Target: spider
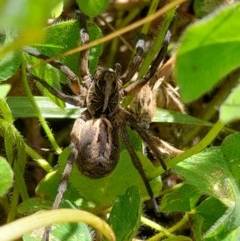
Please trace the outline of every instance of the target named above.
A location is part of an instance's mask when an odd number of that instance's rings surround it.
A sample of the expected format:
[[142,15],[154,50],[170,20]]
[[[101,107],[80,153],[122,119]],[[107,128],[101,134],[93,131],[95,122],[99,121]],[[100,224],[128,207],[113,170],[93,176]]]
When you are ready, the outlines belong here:
[[[71,88],[77,96],[69,96],[48,85],[45,81],[30,73],[32,69],[28,69],[28,77],[39,82],[53,94],[66,102],[86,109],[75,121],[71,133],[71,151],[62,175],[62,179],[59,186],[57,195],[53,204],[52,208],[57,209],[67,188],[68,179],[75,161],[79,170],[85,175],[91,178],[101,178],[111,173],[118,163],[120,151],[119,144],[119,136],[120,134],[131,157],[132,161],[142,178],[149,196],[153,200],[156,210],[157,206],[152,190],[141,163],[131,144],[128,134],[126,124],[136,131],[152,152],[155,158],[159,160],[164,170],[166,170],[166,166],[162,159],[162,154],[159,150],[156,139],[149,134],[138,122],[135,116],[128,110],[121,107],[120,103],[123,97],[128,95],[137,93],[151,78],[160,64],[166,52],[170,34],[167,32],[163,46],[153,62],[146,75],[140,79],[124,87],[124,85],[130,82],[138,69],[143,57],[145,43],[143,37],[140,37],[136,44],[136,51],[124,74],[121,76],[121,68],[120,64],[116,64],[114,69],[108,68],[98,67],[93,77],[91,76],[88,65],[89,54],[89,50],[82,51],[80,55],[79,66],[81,81],[79,79],[70,68],[56,60],[52,60],[49,64],[59,69],[66,74],[71,84]],[[82,45],[88,43],[89,39],[87,28],[86,17],[77,9],[76,14],[80,27],[80,36]],[[48,59],[49,57],[34,51],[26,49],[29,54],[42,59]],[[45,233],[45,240],[48,240],[49,228]]]

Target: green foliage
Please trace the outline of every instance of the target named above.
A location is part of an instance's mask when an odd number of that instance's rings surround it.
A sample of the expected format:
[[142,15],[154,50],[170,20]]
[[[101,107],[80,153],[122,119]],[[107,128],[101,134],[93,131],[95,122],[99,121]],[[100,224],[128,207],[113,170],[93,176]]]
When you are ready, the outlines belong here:
[[[13,164],[13,169],[17,185],[18,186],[14,186],[17,197],[20,194],[23,200],[28,199],[28,194],[25,183],[23,177],[23,173],[25,168],[26,158],[26,154],[24,148],[24,141],[22,137],[18,131],[15,127],[12,122],[13,121],[11,113],[9,107],[3,99],[0,99],[0,111],[1,115],[0,122],[0,135],[4,140],[4,146],[7,160],[12,167]],[[6,165],[2,164],[2,168],[5,168],[6,172],[5,174],[2,174],[2,176],[6,176],[6,189],[8,184],[10,185],[12,177],[11,171]]]
[[[222,240],[235,241],[240,237],[240,178],[239,174],[240,156],[240,134],[225,127],[225,138],[219,146],[209,146],[226,124],[239,120],[240,93],[239,75],[233,89],[226,99],[218,103],[220,118],[215,125],[207,119],[201,119],[185,114],[181,114],[168,110],[157,109],[152,122],[159,123],[170,123],[189,125],[195,128],[207,127],[211,129],[201,141],[191,148],[187,147],[183,153],[167,161],[167,167],[182,178],[182,182],[162,192],[161,167],[156,168],[142,152],[142,141],[134,131],[128,129],[130,140],[141,162],[156,197],[161,196],[160,211],[168,217],[174,216],[175,223],[167,228],[162,227],[156,221],[144,222],[142,217],[144,214],[142,202],[149,199],[142,179],[133,164],[124,144],[120,143],[121,149],[120,158],[117,166],[111,174],[101,179],[91,179],[82,175],[75,165],[70,178],[68,188],[61,205],[65,210],[55,210],[61,223],[53,226],[53,235],[56,240],[92,240],[92,230],[87,225],[93,226],[111,240],[114,240],[111,229],[105,230],[104,214],[109,214],[109,219],[105,218],[115,233],[117,240],[130,240],[136,237],[142,221],[156,232],[149,240],[187,241],[191,240],[204,241]],[[52,86],[61,90],[61,85],[66,83],[66,78],[60,71],[21,50],[33,50],[54,58],[71,68],[79,76],[78,63],[79,54],[75,50],[79,45],[79,27],[76,20],[60,21],[46,27],[46,22],[49,17],[58,17],[62,10],[63,0],[47,1],[18,1],[8,0],[0,2],[0,27],[2,35],[0,37],[0,79],[1,83],[0,94],[3,98],[0,99],[0,134],[5,158],[0,157],[0,203],[4,210],[8,224],[0,228],[0,240],[16,239],[23,235],[23,240],[40,240],[43,229],[31,231],[44,225],[49,225],[56,222],[52,211],[38,212],[50,208],[56,195],[61,176],[69,155],[70,148],[61,149],[45,118],[52,119],[77,118],[83,110],[66,104],[60,101],[39,84],[38,87],[45,97],[38,97],[31,88],[26,75],[26,66],[31,65],[31,72],[43,79]],[[195,16],[203,18],[186,29],[181,37],[176,55],[175,75],[183,100],[188,103],[213,90],[216,85],[220,85],[222,79],[240,66],[240,36],[239,32],[240,4],[224,5],[217,9],[222,1],[195,0],[193,4]],[[52,148],[59,156],[59,166],[54,170],[47,161],[30,147],[15,126],[14,118],[38,118]],[[40,181],[36,189],[36,196],[29,198],[25,177],[26,161],[31,158],[39,166],[47,172],[46,176]],[[92,18],[107,10],[109,0],[96,0],[86,1],[78,0],[80,9]],[[17,81],[17,85],[22,82],[27,96],[12,96],[4,99],[11,87],[7,80],[19,72],[22,76]],[[147,58],[144,62],[144,67],[140,72],[146,72],[153,57],[159,49],[165,33],[159,31]],[[91,74],[95,71],[104,46],[101,44],[91,48],[89,60]],[[102,30],[94,23],[89,20],[88,25],[91,42],[102,37]],[[167,16],[161,29],[167,29],[175,13],[173,9],[165,15]],[[93,212],[99,214],[103,217],[96,226],[90,221],[93,217],[83,219]],[[181,235],[185,227],[191,231],[191,236]],[[70,211],[70,218],[64,215],[61,211]],[[77,208],[88,211],[79,215]],[[73,215],[71,211],[75,211],[78,218],[70,219]],[[11,187],[11,201],[6,195]],[[26,216],[14,222],[17,216]],[[105,49],[106,53],[110,49],[107,44]],[[158,0],[150,3],[158,5]],[[76,223],[70,225],[65,220]],[[11,231],[16,229],[17,236]],[[151,5],[152,13],[156,10]],[[73,50],[74,54],[67,54]],[[198,139],[203,137],[194,135]],[[51,160],[51,153],[47,158]],[[121,19],[121,14],[116,16]]]
[[196,203],[199,199],[201,194],[199,194],[195,187],[186,183],[185,183],[175,190],[174,191],[169,193],[164,196],[160,206],[161,210],[165,212],[182,211],[187,212],[192,210],[196,204]]
[[[45,22],[50,16],[49,12],[54,9],[58,3],[62,2],[62,0],[57,0],[49,1],[45,0],[37,1],[33,2],[29,0],[20,0],[16,2],[13,0],[7,1],[1,1],[1,10],[0,14],[1,18],[0,19],[1,24],[0,26],[2,30],[6,25],[14,29],[18,26],[21,31],[26,31],[30,29],[41,30],[41,28],[45,26]],[[23,6],[25,7],[25,11],[21,11],[23,10]],[[44,11],[40,11],[40,9],[44,9]]]
[[[5,80],[9,78],[15,74],[20,65],[21,61],[21,53],[17,51],[13,51],[15,52],[11,52],[3,56],[0,61],[0,82]],[[0,44],[3,46],[5,46],[14,40],[14,34],[9,32],[6,32],[6,36],[1,36],[0,39]]]
[[[110,227],[106,222],[95,215],[90,213],[79,210],[73,209],[60,209],[56,210],[52,210],[43,212],[39,212],[22,218],[14,221],[6,225],[0,226],[0,240],[5,241],[15,240],[19,238],[24,234],[23,240],[40,240],[44,229],[43,228],[39,229],[44,225],[49,225],[53,223],[62,223],[66,222],[73,223],[79,223],[73,225],[67,224],[63,224],[63,226],[56,227],[54,226],[53,236],[54,240],[79,240],[79,236],[83,240],[91,240],[91,232],[87,226],[87,223],[97,230],[101,232],[108,240],[113,241],[115,240],[115,236]],[[30,234],[26,234],[33,230],[35,230]],[[85,222],[86,224],[82,223]]]
[[94,17],[98,15],[99,15],[105,11],[109,3],[109,0],[89,0],[87,1],[77,0],[77,2],[79,6],[80,10],[82,10],[85,14],[89,16]]
[[[51,239],[58,241],[64,240],[69,241],[75,241],[79,240],[79,236],[80,237],[82,241],[91,241],[92,239],[91,233],[89,229],[86,224],[82,223],[76,223],[74,224],[67,223],[63,224],[53,225],[53,230],[51,233]],[[23,237],[23,241],[37,241],[41,240],[43,232],[39,232],[39,230],[37,230],[30,233],[25,234]],[[71,232],[68,231],[71,230]]]
[[176,123],[192,125],[196,125],[207,126],[211,125],[211,123],[205,121],[189,115],[185,113],[180,113],[165,109],[160,109],[159,107],[156,111],[155,115],[153,118],[152,122],[161,123]]
[[[71,20],[57,23],[51,26],[46,29],[47,34],[45,40],[42,44],[34,45],[30,49],[37,51],[47,56],[60,56],[62,53],[75,48],[79,46],[79,35],[77,34],[80,30],[78,24],[76,20]],[[26,61],[30,64],[34,66],[35,65],[39,65],[41,66],[33,68],[32,73],[44,80],[49,84],[61,91],[61,83],[66,83],[66,76],[59,71],[52,67],[47,64],[39,64],[42,62],[38,59],[25,54]],[[98,45],[91,49],[89,59],[90,66],[89,67],[91,72],[93,73],[97,66],[99,58],[102,52],[102,45]],[[77,76],[79,71],[78,65],[79,53],[77,53],[60,59],[62,63],[67,65]],[[102,37],[101,31],[96,25],[91,23],[88,28],[90,40],[92,41]],[[39,86],[45,95],[49,97],[58,105],[63,108],[64,104],[57,98],[50,93],[46,88],[42,88]]]
[[239,32],[240,26],[239,18],[240,14],[240,4],[235,4],[221,9],[210,16],[203,19],[188,28],[182,37],[180,46],[177,52],[176,65],[176,78],[179,85],[181,94],[184,101],[189,102],[195,100],[203,94],[210,90],[214,86],[225,76],[240,65],[240,57],[239,53],[240,45],[240,36]]
[[[61,108],[52,101],[47,97],[39,96],[35,96],[34,99],[38,106],[41,112],[44,117],[49,119],[52,118],[76,118],[80,115],[82,110],[78,107],[67,104],[66,103],[65,109]],[[14,117],[15,118],[27,118],[36,117],[38,116],[28,97],[8,97],[7,99],[7,103],[9,106],[11,110]]]
[[117,241],[132,240],[132,239],[136,234],[140,225],[140,219],[142,210],[141,197],[139,192],[139,188],[135,186],[132,186],[128,188],[124,194],[117,197],[111,211],[110,216],[108,220],[115,233]]
[[221,106],[220,109],[220,120],[224,122],[224,123],[228,123],[239,119],[240,117],[239,111],[240,101],[240,85],[239,85],[235,88],[234,88],[228,97]]
[[0,177],[1,175],[0,184],[0,197],[6,194],[9,189],[11,186],[13,182],[13,172],[10,166],[6,160],[2,157],[0,157]]
[[203,218],[202,221],[201,228],[204,234],[204,240],[222,240],[225,238],[238,228],[240,223],[239,208],[240,203],[239,176],[236,170],[236,166],[240,164],[239,152],[240,148],[240,134],[236,133],[227,137],[220,147],[215,147],[209,148],[200,153],[185,160],[174,167],[174,171],[183,177],[190,187],[187,188],[194,191],[191,195],[187,194],[187,195],[182,192],[182,187],[171,194],[171,202],[167,203],[166,200],[164,209],[171,208],[174,212],[176,207],[169,206],[179,198],[180,191],[184,195],[183,199],[189,199],[183,203],[191,203],[195,198],[194,205],[198,201],[199,195],[206,195],[210,197],[203,202],[198,206],[195,207],[191,205],[188,206],[188,210],[182,205],[177,208],[178,211],[190,211],[195,208],[196,219]]
[[[102,210],[110,206],[114,201],[117,195],[123,194],[130,184],[138,186],[142,199],[149,199],[142,180],[138,172],[132,163],[129,155],[126,150],[122,150],[118,165],[112,173],[105,177],[100,179],[91,179],[80,173],[76,166],[74,166],[69,182],[69,186],[64,199],[66,200],[70,200],[82,208],[89,210]],[[55,172],[47,174],[46,176],[39,185],[36,191],[41,196],[46,195],[53,199],[55,198],[61,175],[69,154],[69,149],[65,149],[60,156],[59,162],[60,168]],[[142,153],[138,153],[146,173],[149,174],[155,169]],[[150,182],[156,197],[161,189],[161,182],[160,178],[156,178]]]
[[51,0],[53,1],[45,0],[32,1],[30,0],[21,0],[17,1],[11,0],[6,1],[0,1],[0,29],[3,30],[8,29],[8,31],[18,33],[18,37],[13,41],[5,46],[0,50],[0,55],[1,57],[8,52],[19,49],[23,46],[32,43],[36,43],[42,40],[45,34],[43,28],[46,24],[47,19],[50,17],[51,13],[57,5],[63,1],[61,0]]
[[225,2],[222,0],[210,0],[212,1],[206,0],[195,0],[193,5],[195,13],[197,17],[201,17],[205,16],[205,15],[210,13],[223,3]]
[[[58,241],[64,240],[69,241],[78,241],[80,237],[82,241],[91,241],[92,239],[91,231],[89,227],[84,223],[60,223],[62,224],[57,224],[53,226],[52,225],[51,239]],[[33,231],[33,232],[25,234],[23,237],[23,241],[37,241],[41,240],[43,232],[43,229],[39,230],[40,229],[37,229]],[[69,205],[65,207],[72,208],[74,207],[69,206]]]

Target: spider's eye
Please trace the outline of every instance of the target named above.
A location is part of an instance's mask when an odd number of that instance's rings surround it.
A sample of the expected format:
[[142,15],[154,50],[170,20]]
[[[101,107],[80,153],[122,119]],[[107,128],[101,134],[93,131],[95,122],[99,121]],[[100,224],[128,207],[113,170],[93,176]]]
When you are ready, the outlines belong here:
[[115,75],[114,77],[115,74],[113,72],[107,71],[104,75],[104,79],[107,81],[114,79]]
[[116,78],[116,76],[114,72],[113,71],[109,71],[109,70],[105,72],[104,75],[104,79],[106,83],[110,82],[114,82]]

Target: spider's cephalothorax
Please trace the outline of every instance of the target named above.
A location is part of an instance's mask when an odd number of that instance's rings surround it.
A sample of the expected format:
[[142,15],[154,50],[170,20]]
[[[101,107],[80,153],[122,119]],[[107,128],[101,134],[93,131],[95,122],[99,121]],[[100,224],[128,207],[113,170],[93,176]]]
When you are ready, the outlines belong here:
[[87,108],[93,119],[94,118],[98,118],[102,116],[111,117],[113,118],[117,111],[119,106],[121,87],[121,82],[119,78],[120,74],[120,70],[121,68],[119,64],[116,64],[116,68],[115,70],[104,68],[99,67],[96,72],[94,76],[93,80],[89,88],[86,100],[87,104]]

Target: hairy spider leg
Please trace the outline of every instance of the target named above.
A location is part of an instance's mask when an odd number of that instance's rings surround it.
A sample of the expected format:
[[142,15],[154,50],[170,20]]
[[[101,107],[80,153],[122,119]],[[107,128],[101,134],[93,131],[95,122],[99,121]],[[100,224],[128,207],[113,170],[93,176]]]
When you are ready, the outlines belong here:
[[[78,95],[81,94],[86,93],[86,89],[85,87],[80,85],[80,81],[78,76],[66,65],[54,59],[50,59],[50,57],[43,54],[39,52],[35,49],[32,49],[28,47],[27,47],[23,49],[25,50],[24,51],[30,55],[37,58],[42,59],[47,61],[47,63],[54,67],[58,69],[64,74],[66,75],[70,86],[73,93]],[[49,85],[46,85],[44,80],[41,81],[41,79],[32,74],[31,73],[31,78],[34,79],[39,82],[45,87],[48,88]],[[27,67],[27,72],[30,73],[31,69],[31,65]],[[58,97],[61,99],[65,100],[64,97]],[[78,104],[73,104],[78,106],[80,105]],[[65,101],[69,103],[71,102]]]
[[121,125],[120,128],[120,132],[124,142],[127,150],[130,155],[132,162],[135,167],[138,171],[143,181],[146,188],[147,192],[151,199],[152,200],[154,209],[156,213],[159,213],[159,209],[156,201],[154,197],[154,195],[148,179],[143,169],[143,167],[139,158],[134,150],[132,146],[128,135],[126,126],[125,125]]
[[123,75],[119,78],[121,79],[123,84],[124,84],[130,81],[138,70],[143,58],[144,51],[145,47],[145,35],[141,34],[138,39],[135,46],[135,53],[132,58],[128,65],[127,69]]
[[125,88],[124,89],[123,91],[125,96],[128,95],[132,95],[138,92],[153,76],[156,72],[156,71],[160,64],[162,62],[166,55],[168,46],[170,40],[171,34],[169,30],[168,30],[165,37],[164,42],[163,40],[163,45],[157,56],[151,65],[151,66],[145,76],[144,76],[140,79],[134,82]]
[[65,102],[66,102],[72,105],[78,106],[82,106],[81,100],[76,96],[70,96],[63,93],[55,88],[51,86],[45,81],[38,77],[28,72],[27,75],[30,78],[38,82],[44,87],[51,93],[57,97]]
[[[80,52],[79,59],[79,74],[81,77],[83,81],[83,85],[87,88],[91,85],[92,79],[91,74],[89,70],[89,55],[90,51],[91,50],[87,49]],[[79,9],[76,9],[76,14],[78,21],[80,29],[80,36],[81,44],[84,45],[88,43],[89,41],[89,36],[87,28],[87,24],[86,17]]]
[[[71,146],[70,144],[71,151],[64,169],[58,189],[57,194],[54,201],[52,208],[53,209],[58,209],[64,194],[66,191],[68,183],[69,177],[71,173],[73,166],[78,154],[78,150],[75,148],[73,144]],[[45,227],[44,233],[42,239],[42,241],[49,241],[49,235],[51,230],[51,226],[47,226],[49,227]]]
[[148,134],[148,132],[140,126],[134,116],[132,115],[127,111],[123,109],[120,109],[121,114],[123,117],[127,122],[139,135],[143,141],[147,144],[154,154],[156,156],[157,160],[159,160],[162,167],[165,170],[168,168],[162,159],[162,154],[157,147],[156,143],[155,142],[153,137]]

